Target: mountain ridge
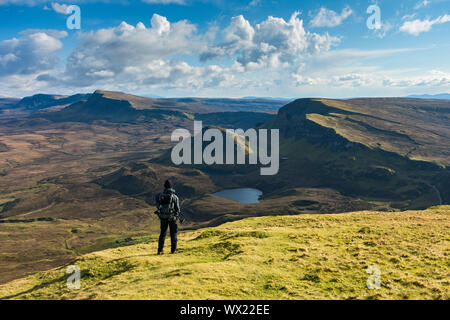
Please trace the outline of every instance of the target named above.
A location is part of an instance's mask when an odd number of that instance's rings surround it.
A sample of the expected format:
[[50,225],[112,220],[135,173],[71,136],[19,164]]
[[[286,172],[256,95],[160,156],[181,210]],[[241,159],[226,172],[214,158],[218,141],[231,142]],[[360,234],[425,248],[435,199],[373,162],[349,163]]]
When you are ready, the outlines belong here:
[[[313,123],[322,127],[332,129],[337,134],[352,142],[359,142],[371,148],[381,148],[387,151],[392,151],[415,160],[437,161],[446,165],[450,165],[450,128],[447,123],[450,119],[450,103],[433,101],[425,104],[420,103],[418,107],[411,105],[411,100],[398,98],[372,98],[348,100],[338,100],[313,98],[296,100],[280,109],[277,117],[270,126],[283,128],[282,133],[286,134],[286,128],[293,127],[293,130],[301,130],[298,125],[291,126],[288,119],[280,120],[284,117],[297,117],[293,122],[298,121],[307,125]],[[432,149],[436,155],[430,157],[430,152],[424,153],[419,153],[421,148]],[[422,110],[428,111],[428,115],[425,119]],[[299,131],[296,136],[301,136],[303,131]],[[374,110],[375,106],[384,110]],[[375,138],[370,140],[371,135]],[[321,138],[320,134],[317,138]]]

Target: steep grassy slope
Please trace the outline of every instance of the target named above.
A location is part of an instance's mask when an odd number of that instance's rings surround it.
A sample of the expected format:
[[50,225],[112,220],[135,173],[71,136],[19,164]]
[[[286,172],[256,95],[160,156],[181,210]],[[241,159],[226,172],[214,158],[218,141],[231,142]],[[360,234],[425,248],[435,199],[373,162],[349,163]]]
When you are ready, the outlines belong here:
[[364,99],[341,100],[321,99],[300,99],[288,104],[280,110],[277,117],[274,121],[272,127],[281,129],[285,137],[308,138],[310,142],[329,142],[335,134],[349,141],[362,144],[370,148],[382,150],[395,153],[413,160],[423,160],[446,165],[450,165],[450,101],[444,100],[429,100],[397,98],[366,98]]
[[[44,272],[0,286],[0,298],[5,299],[450,299],[449,272],[449,251],[450,206],[441,206],[422,211],[411,211],[400,213],[359,212],[336,215],[311,215],[253,218],[225,224],[219,227],[183,233],[180,238],[180,254],[156,256],[156,235],[117,241],[134,245],[97,252],[80,257],[74,262],[82,271],[81,290],[69,291],[66,287],[67,276],[63,267]],[[366,283],[369,276],[365,271],[371,265],[377,265],[381,271],[381,288],[377,290],[367,290]]]
[[[284,181],[293,181],[294,186],[315,187],[329,187],[335,189],[348,196],[387,199],[392,202],[392,207],[404,209],[422,209],[440,203],[440,197],[446,202],[450,197],[447,181],[450,176],[450,170],[444,168],[449,163],[450,137],[449,119],[450,103],[435,101],[418,101],[414,99],[393,99],[358,99],[345,101],[324,99],[299,99],[282,108],[275,119],[265,126],[271,129],[280,129],[280,152],[285,161],[281,164],[280,173],[273,179],[267,179],[263,184],[267,187],[280,185]],[[440,191],[441,195],[437,194],[433,185]]]
[[[338,122],[344,120],[342,124],[335,127],[338,133],[342,132],[345,137],[353,137],[354,141],[359,141],[371,147],[376,147],[405,156],[413,160],[421,160],[438,163],[446,166],[450,165],[450,146],[449,142],[450,134],[450,100],[430,100],[394,98],[376,99],[365,98],[367,99],[354,99],[347,102],[353,105],[351,109],[355,111],[353,115],[342,117],[338,116]],[[355,135],[353,128],[354,126],[360,133]],[[364,140],[364,136],[372,138]],[[341,130],[346,127],[350,129]]]

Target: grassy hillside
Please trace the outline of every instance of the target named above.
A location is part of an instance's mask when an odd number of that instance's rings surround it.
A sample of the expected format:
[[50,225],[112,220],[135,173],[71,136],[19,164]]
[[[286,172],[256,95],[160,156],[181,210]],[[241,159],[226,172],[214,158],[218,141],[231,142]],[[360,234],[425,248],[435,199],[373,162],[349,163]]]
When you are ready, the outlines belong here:
[[294,181],[290,184],[299,187],[328,187],[337,190],[346,196],[388,200],[392,208],[416,210],[447,202],[450,197],[448,185],[450,170],[445,168],[450,158],[448,140],[449,135],[448,116],[450,105],[446,102],[425,102],[412,99],[381,99],[356,99],[347,101],[320,99],[299,99],[281,108],[276,118],[265,126],[270,129],[280,128],[280,154],[287,160],[281,163],[279,174],[263,183],[267,188],[273,185],[281,185],[283,181]]
[[[156,235],[137,238],[117,240],[118,244],[128,244],[132,245],[93,253],[79,257],[74,263],[82,269],[81,290],[69,291],[66,287],[65,267],[43,272],[0,286],[0,298],[5,299],[349,299],[449,299],[449,250],[450,206],[441,206],[422,211],[411,211],[399,213],[359,212],[336,215],[307,215],[252,218],[225,224],[219,227],[183,233],[180,237],[180,254],[156,256]],[[365,284],[369,276],[365,270],[372,265],[377,265],[381,270],[381,290],[368,290]]]
[[[413,160],[420,160],[437,163],[443,166],[449,165],[450,158],[449,145],[450,130],[449,125],[450,105],[449,101],[431,100],[427,101],[412,99],[405,99],[393,98],[389,99],[377,98],[367,98],[365,99],[341,100],[319,99],[300,99],[290,103],[281,109],[269,127],[274,128],[279,128],[285,138],[307,138],[311,143],[338,142],[344,141],[344,147],[339,149],[345,150],[351,147],[345,148],[345,143],[349,142],[361,144],[372,149],[380,149],[406,157]],[[336,141],[336,136],[340,137],[340,141]]]

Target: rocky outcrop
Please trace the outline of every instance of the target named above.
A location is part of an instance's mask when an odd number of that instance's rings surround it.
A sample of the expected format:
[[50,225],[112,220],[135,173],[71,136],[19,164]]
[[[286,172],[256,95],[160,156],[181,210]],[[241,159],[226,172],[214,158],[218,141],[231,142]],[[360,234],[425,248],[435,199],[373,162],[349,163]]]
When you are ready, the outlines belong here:
[[309,142],[313,144],[327,145],[335,151],[344,150],[354,147],[354,143],[336,133],[333,129],[322,126],[313,121],[309,120],[307,114],[314,114],[327,115],[332,113],[351,114],[353,113],[344,110],[328,106],[318,100],[312,99],[299,99],[281,108],[277,116],[272,122],[268,124],[269,128],[280,130],[280,136],[285,139],[293,139],[295,140],[305,138]]

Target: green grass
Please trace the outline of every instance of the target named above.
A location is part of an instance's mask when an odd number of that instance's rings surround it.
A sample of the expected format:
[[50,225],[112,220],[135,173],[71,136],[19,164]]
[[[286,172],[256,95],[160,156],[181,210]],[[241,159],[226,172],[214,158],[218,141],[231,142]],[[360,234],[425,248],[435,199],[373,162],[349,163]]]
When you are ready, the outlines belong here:
[[[252,218],[225,224],[218,227],[188,232],[180,234],[180,254],[156,256],[156,237],[144,237],[118,240],[118,244],[124,244],[128,246],[96,252],[82,256],[72,263],[80,267],[82,275],[80,290],[67,290],[65,267],[45,271],[0,286],[0,298],[5,299],[449,299],[449,251],[450,206],[441,206],[422,211],[413,211],[392,213],[370,212],[360,212],[356,213],[266,217]],[[370,265],[378,265],[381,271],[381,289],[371,291],[365,286],[369,275],[366,271]]]

